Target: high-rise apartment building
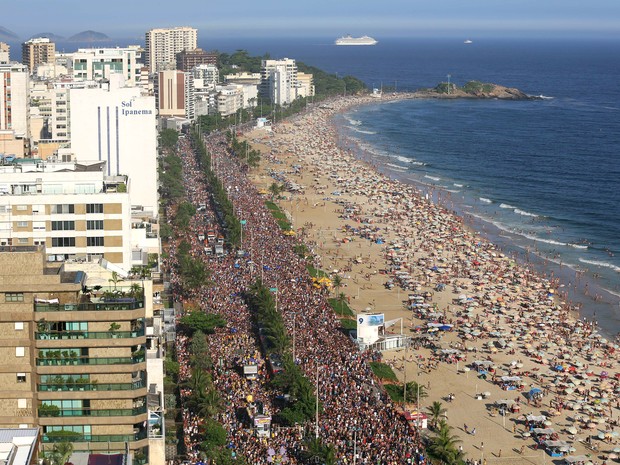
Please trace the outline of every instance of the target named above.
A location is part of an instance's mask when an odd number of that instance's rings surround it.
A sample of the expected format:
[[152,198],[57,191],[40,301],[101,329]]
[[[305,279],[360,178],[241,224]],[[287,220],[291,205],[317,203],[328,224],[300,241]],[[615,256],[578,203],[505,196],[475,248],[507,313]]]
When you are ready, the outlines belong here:
[[4,42],[0,42],[0,64],[6,64],[10,62],[10,46]]
[[262,60],[260,92],[263,96],[270,98],[273,103],[277,105],[285,105],[290,103],[296,99],[298,83],[297,78],[297,67],[294,59],[285,58],[280,60]]
[[176,69],[186,72],[190,71],[195,67],[199,65],[204,65],[208,64],[216,66],[218,55],[213,52],[207,52],[199,48],[192,50],[185,50],[176,54]]
[[29,90],[29,84],[30,80],[27,67],[21,64],[15,63],[11,64],[0,64],[0,131],[13,131],[16,137],[23,138],[28,138]]
[[191,73],[185,73],[181,71],[173,70],[167,70],[158,72],[155,81],[155,91],[157,102],[158,113],[160,117],[181,117],[191,119],[195,118],[194,107],[194,96],[193,77]]
[[37,65],[48,63],[54,63],[55,55],[55,44],[48,38],[33,38],[22,44],[22,63],[27,66],[31,74],[36,73]]
[[82,271],[65,271],[64,265],[47,263],[43,246],[0,246],[0,417],[0,427],[40,427],[42,448],[49,451],[56,442],[70,441],[76,451],[129,452],[136,458],[147,453],[149,432],[147,402],[147,376],[144,292],[139,286],[131,290],[120,285],[112,291],[94,291],[87,283],[87,274]]
[[71,149],[77,161],[86,160],[106,161],[106,171],[108,175],[128,175],[133,187],[131,201],[133,206],[139,206],[145,216],[157,217],[158,212],[157,173],[157,114],[154,96],[144,95],[139,87],[118,87],[113,78],[109,84],[103,83],[96,88],[73,88],[68,90],[68,99],[70,103],[69,118]]
[[146,51],[146,65],[152,74],[166,69],[176,69],[176,54],[185,50],[195,50],[197,47],[197,29],[189,27],[177,27],[173,28],[164,28],[152,29],[147,32],[145,37]]

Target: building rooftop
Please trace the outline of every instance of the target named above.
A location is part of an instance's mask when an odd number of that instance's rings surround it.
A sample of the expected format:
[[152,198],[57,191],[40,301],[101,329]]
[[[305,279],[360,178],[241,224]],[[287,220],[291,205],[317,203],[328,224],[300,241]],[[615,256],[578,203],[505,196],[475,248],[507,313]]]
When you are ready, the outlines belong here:
[[0,428],[0,465],[31,465],[39,434],[39,428],[24,428],[20,429],[4,428]]

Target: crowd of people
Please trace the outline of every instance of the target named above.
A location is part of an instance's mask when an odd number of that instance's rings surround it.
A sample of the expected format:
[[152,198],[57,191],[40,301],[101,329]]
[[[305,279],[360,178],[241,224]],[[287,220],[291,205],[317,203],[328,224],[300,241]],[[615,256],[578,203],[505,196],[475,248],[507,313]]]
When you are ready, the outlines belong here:
[[[197,305],[201,311],[219,314],[227,320],[226,326],[207,338],[214,364],[213,381],[225,401],[225,410],[218,417],[227,430],[231,452],[245,457],[250,464],[273,462],[267,451],[285,449],[290,463],[300,463],[301,452],[306,448],[305,439],[317,435],[325,443],[335,446],[338,463],[353,463],[355,450],[357,463],[387,465],[409,463],[425,464],[427,460],[416,432],[394,406],[385,392],[376,385],[368,362],[379,357],[376,353],[360,352],[350,339],[340,331],[338,323],[323,291],[314,287],[306,267],[306,261],[293,251],[298,239],[283,234],[265,204],[265,200],[242,173],[239,164],[231,153],[224,134],[214,134],[205,139],[207,151],[212,159],[212,165],[235,208],[236,217],[243,222],[242,255],[230,250],[222,257],[206,252],[204,242],[198,238],[209,228],[224,233],[217,221],[217,206],[212,202],[203,172],[188,138],[179,139],[179,154],[182,159],[187,200],[195,205],[204,204],[208,207],[193,216],[189,229],[175,231],[177,240],[170,243],[167,264],[176,298],[184,304]],[[244,294],[258,278],[276,293],[277,307],[282,314],[290,335],[295,338],[295,359],[305,374],[316,385],[322,409],[317,422],[286,428],[273,427],[270,437],[257,438],[248,419],[238,414],[247,404],[250,395],[253,402],[261,402],[268,411],[277,413],[276,392],[266,382],[269,374],[259,352],[260,344]],[[178,244],[182,239],[191,244],[193,256],[204,260],[211,274],[210,281],[198,289],[187,290],[174,268]],[[199,455],[195,432],[200,420],[190,410],[184,408],[185,442],[190,460],[197,460]],[[176,341],[181,380],[190,377],[188,338],[180,335]],[[261,368],[258,381],[245,380],[238,360],[249,356],[256,357]],[[172,205],[167,213],[170,219],[174,213]]]

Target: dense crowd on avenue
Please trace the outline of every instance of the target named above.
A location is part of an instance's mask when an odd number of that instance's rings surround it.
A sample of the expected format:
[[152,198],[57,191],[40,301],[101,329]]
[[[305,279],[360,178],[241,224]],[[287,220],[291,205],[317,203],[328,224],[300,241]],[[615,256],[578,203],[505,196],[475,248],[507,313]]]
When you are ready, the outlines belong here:
[[[176,231],[176,237],[192,244],[192,256],[203,258],[211,274],[210,282],[198,290],[186,291],[174,267],[178,241],[171,242],[167,264],[177,301],[198,304],[202,312],[221,314],[228,324],[207,338],[214,363],[213,380],[225,402],[225,409],[218,419],[227,428],[230,452],[246,457],[247,463],[258,464],[273,462],[268,450],[285,450],[289,463],[303,463],[299,458],[305,438],[317,436],[325,443],[334,445],[339,464],[354,463],[354,449],[359,464],[385,464],[426,463],[426,458],[416,433],[392,404],[388,396],[376,384],[368,364],[377,354],[359,351],[341,331],[324,292],[315,288],[306,268],[306,261],[293,251],[298,238],[283,235],[265,204],[265,200],[242,172],[238,163],[230,153],[224,135],[216,134],[206,138],[206,146],[215,170],[235,208],[236,217],[244,222],[241,248],[247,253],[243,257],[229,250],[223,257],[205,253],[204,243],[197,237],[210,227],[222,233],[205,178],[188,138],[179,139],[179,154],[183,162],[183,173],[188,201],[195,205],[206,204],[206,210],[197,211],[187,231]],[[262,403],[266,412],[277,413],[278,407],[274,401],[277,393],[265,383],[269,376],[249,309],[243,295],[258,278],[277,293],[277,308],[282,314],[290,335],[295,335],[295,359],[309,380],[316,383],[322,408],[316,428],[314,422],[289,428],[273,427],[270,438],[257,438],[250,424],[238,414],[251,395],[253,401]],[[201,419],[184,408],[185,440],[189,459],[195,461],[199,459],[195,437]],[[190,376],[187,336],[179,336],[176,342],[181,381]],[[259,380],[247,381],[238,367],[240,358],[253,357],[259,364]]]

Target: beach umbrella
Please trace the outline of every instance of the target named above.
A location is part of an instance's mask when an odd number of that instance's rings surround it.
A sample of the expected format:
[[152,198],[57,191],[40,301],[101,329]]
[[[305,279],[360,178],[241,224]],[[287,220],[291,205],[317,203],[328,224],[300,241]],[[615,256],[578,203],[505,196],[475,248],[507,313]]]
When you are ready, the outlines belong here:
[[567,429],[568,432],[573,435],[577,434],[577,428],[573,426]]

